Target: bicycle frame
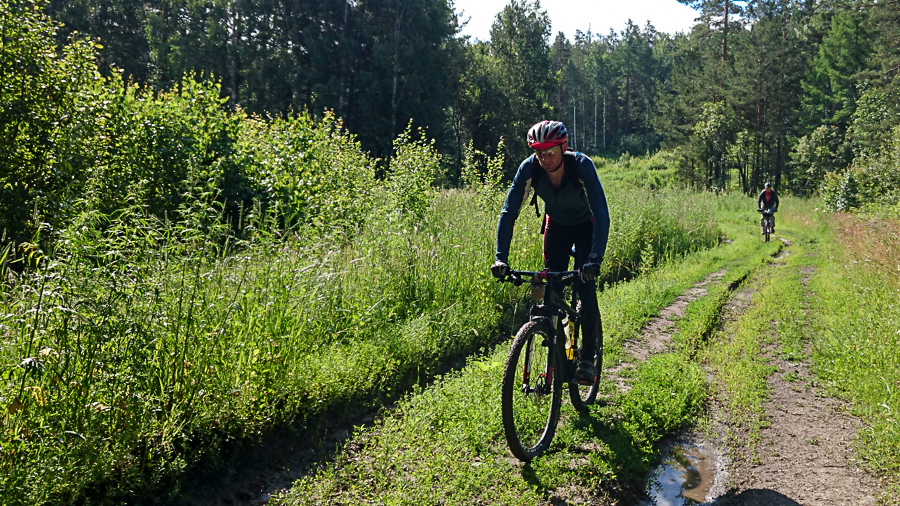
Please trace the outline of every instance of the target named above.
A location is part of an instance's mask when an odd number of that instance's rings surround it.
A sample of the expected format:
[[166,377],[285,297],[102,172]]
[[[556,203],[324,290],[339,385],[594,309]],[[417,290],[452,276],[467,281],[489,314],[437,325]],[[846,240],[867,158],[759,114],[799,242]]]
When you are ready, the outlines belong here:
[[774,227],[774,212],[770,209],[766,209],[762,210],[757,210],[761,213],[762,219],[763,232],[765,236],[765,239],[768,243],[771,231]]
[[[563,342],[565,338],[565,328],[561,323],[560,317],[566,315],[570,321],[578,325],[580,321],[577,311],[574,307],[577,295],[573,287],[571,295],[571,304],[561,295],[556,291],[564,292],[565,287],[571,286],[580,275],[580,271],[562,271],[558,272],[538,271],[512,271],[509,278],[517,287],[525,283],[530,283],[532,287],[532,297],[535,297],[535,288],[543,289],[542,304],[537,304],[531,308],[531,321],[545,321],[550,329],[554,329],[553,342],[550,346],[556,346],[558,342]],[[570,380],[574,373],[574,367],[570,367],[566,372],[563,379]],[[563,354],[561,358],[566,358],[565,362],[574,363],[574,360],[570,360]],[[576,341],[573,346],[577,347],[578,343]],[[528,378],[523,378],[527,384]]]

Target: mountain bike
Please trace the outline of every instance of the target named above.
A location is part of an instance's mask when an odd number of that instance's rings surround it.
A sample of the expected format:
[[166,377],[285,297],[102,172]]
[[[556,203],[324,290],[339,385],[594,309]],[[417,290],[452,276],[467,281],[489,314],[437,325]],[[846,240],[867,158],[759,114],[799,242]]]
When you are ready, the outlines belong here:
[[765,236],[765,242],[770,242],[770,236],[774,230],[774,221],[773,217],[774,211],[771,209],[765,209],[763,210],[758,210],[762,215],[762,224],[763,232]]
[[[597,373],[591,383],[583,384],[576,379],[577,366],[581,359],[578,344],[580,329],[577,291],[571,286],[581,274],[577,271],[548,272],[514,271],[501,280],[520,286],[526,283],[530,285],[532,298],[537,302],[531,309],[530,319],[518,331],[509,351],[503,374],[501,401],[504,432],[510,450],[518,459],[527,462],[545,452],[553,439],[559,419],[563,383],[567,384],[572,405],[582,412],[595,402],[599,386],[599,375],[602,365],[602,325],[598,322],[596,350],[593,360]],[[564,294],[567,286],[571,295],[571,303],[567,303]]]

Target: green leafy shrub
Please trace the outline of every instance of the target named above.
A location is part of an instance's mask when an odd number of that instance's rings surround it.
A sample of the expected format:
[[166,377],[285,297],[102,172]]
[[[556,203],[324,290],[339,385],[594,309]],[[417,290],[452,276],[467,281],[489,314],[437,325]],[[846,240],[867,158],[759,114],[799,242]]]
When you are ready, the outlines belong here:
[[891,206],[900,202],[900,173],[897,169],[900,164],[900,125],[891,131],[889,142],[874,155],[859,157],[855,160],[853,166],[844,170],[827,173],[820,189],[826,209],[830,211],[846,211],[870,204]]
[[822,125],[808,135],[803,137],[799,140],[795,150],[791,152],[792,163],[797,171],[795,182],[800,192],[807,195],[815,192],[817,184],[824,180],[826,174],[842,168],[846,163],[846,157],[840,145],[840,139],[835,128],[827,125]]
[[427,141],[424,131],[419,130],[419,140],[412,139],[411,124],[394,141],[394,155],[390,161],[385,188],[389,197],[390,206],[402,214],[408,213],[418,218],[422,217],[434,193],[433,183],[441,177],[441,156],[435,148],[433,140]]
[[504,141],[501,137],[497,147],[497,156],[492,157],[481,151],[474,149],[474,145],[471,140],[466,148],[465,154],[461,168],[460,181],[462,187],[476,191],[486,196],[492,195],[502,191],[502,186],[505,145]]
[[96,130],[95,119],[104,112],[105,105],[95,86],[101,78],[94,63],[95,44],[86,39],[74,39],[58,50],[54,37],[57,25],[42,13],[43,2],[0,0],[0,236],[19,241],[30,239],[43,222],[55,227],[63,225],[72,213],[72,199],[79,195],[83,187],[86,172],[92,163],[91,146]]
[[88,187],[91,198],[85,204],[107,215],[132,203],[140,204],[151,214],[161,219],[181,220],[179,207],[203,193],[211,194],[223,204],[242,200],[239,171],[233,152],[240,116],[227,114],[223,107],[224,100],[219,98],[219,85],[210,82],[200,83],[188,76],[171,91],[154,94],[151,90],[123,84],[115,75],[108,85],[115,92],[107,95],[109,103],[105,120],[94,150],[96,162],[89,175]]
[[858,194],[858,187],[855,174],[852,170],[845,170],[841,172],[831,172],[826,174],[820,190],[822,197],[825,209],[832,212],[841,211],[846,211],[859,207]]
[[363,152],[355,138],[344,130],[342,122],[331,113],[327,112],[319,121],[304,113],[284,119],[265,121],[259,118],[246,118],[241,124],[236,148],[236,165],[242,168],[242,176],[246,179],[241,190],[265,210],[277,211],[286,223],[308,225],[314,223],[347,229],[362,223],[373,207],[373,191],[376,186],[374,161]]

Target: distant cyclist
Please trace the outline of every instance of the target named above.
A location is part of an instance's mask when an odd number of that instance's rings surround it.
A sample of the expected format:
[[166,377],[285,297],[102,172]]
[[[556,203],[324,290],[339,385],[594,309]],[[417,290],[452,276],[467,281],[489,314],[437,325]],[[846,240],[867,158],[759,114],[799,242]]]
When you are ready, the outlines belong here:
[[510,188],[498,221],[496,259],[491,269],[493,275],[501,279],[509,273],[508,257],[515,222],[532,186],[545,205],[542,229],[544,266],[551,271],[568,271],[570,253],[574,245],[574,269],[581,269],[582,275],[575,285],[581,301],[580,315],[584,339],[577,375],[580,382],[592,382],[597,373],[592,362],[599,328],[599,312],[596,291],[596,281],[607,245],[610,221],[605,193],[592,160],[583,154],[568,150],[566,126],[558,121],[543,121],[532,126],[527,135],[528,146],[536,152],[521,163]]
[[[760,194],[758,198],[757,205],[758,211],[771,210],[772,213],[776,212],[778,210],[779,200],[777,194],[770,183],[766,182],[764,185],[764,189]],[[765,234],[765,228],[764,217],[761,217],[762,234]],[[772,214],[772,233],[774,233],[775,221],[774,214]]]

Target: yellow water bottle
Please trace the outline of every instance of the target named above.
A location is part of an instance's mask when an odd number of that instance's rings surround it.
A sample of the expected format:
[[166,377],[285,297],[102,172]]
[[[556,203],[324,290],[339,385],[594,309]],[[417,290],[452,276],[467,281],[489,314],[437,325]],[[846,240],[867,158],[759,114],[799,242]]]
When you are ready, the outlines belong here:
[[567,339],[566,346],[566,356],[569,361],[574,360],[575,350],[575,324],[573,320],[569,320],[565,330]]

